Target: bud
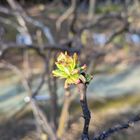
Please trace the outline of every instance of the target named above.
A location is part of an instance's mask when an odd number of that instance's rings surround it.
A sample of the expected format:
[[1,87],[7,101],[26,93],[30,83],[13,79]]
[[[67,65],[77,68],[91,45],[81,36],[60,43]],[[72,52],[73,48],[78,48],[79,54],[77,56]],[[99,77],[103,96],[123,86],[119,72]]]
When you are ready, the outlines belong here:
[[87,67],[85,63],[81,68],[83,70],[85,70]]

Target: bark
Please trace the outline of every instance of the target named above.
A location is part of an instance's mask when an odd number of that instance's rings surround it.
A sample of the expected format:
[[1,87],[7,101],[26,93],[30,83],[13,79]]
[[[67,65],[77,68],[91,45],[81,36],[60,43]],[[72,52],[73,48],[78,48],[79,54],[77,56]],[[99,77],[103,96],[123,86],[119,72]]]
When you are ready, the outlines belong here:
[[84,120],[84,125],[82,135],[81,140],[89,140],[89,136],[88,131],[90,120],[91,117],[87,102],[86,94],[86,90],[87,88],[86,84],[82,83],[81,83],[77,85],[79,86],[78,87],[80,95],[80,101],[83,113],[83,117],[85,121]]
[[137,115],[126,123],[119,124],[114,126],[114,127],[108,129],[108,130],[101,132],[98,136],[93,138],[92,140],[104,140],[111,136],[113,134],[117,132],[119,132],[125,129],[127,129],[132,126],[134,126],[134,123],[136,123],[140,121],[140,114]]

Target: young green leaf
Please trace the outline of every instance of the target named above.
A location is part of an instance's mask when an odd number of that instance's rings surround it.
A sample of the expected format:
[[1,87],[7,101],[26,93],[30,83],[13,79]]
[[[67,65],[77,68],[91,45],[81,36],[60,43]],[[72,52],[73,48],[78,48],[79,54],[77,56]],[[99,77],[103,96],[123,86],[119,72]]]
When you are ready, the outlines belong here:
[[90,75],[88,75],[86,74],[85,76],[81,73],[85,72],[86,68],[86,65],[80,66],[78,64],[78,57],[76,53],[75,52],[73,56],[69,56],[66,51],[65,53],[64,53],[60,53],[60,55],[59,55],[55,64],[56,64],[57,69],[52,71],[53,76],[61,78],[66,79],[65,82],[65,88],[66,88],[71,84],[78,84],[80,81],[84,83],[89,83],[89,82],[91,79]]

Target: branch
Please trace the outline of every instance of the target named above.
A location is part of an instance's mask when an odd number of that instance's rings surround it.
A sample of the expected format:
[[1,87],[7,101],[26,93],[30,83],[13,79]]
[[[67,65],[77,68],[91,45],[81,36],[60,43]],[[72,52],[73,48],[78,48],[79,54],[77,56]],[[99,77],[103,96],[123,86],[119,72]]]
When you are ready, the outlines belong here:
[[64,14],[60,16],[58,20],[56,22],[56,26],[59,31],[61,28],[61,24],[75,12],[76,5],[77,1],[76,0],[72,0],[71,2],[71,6],[70,7]]
[[93,138],[92,140],[103,140],[107,138],[113,134],[113,133],[121,131],[125,129],[127,129],[132,126],[135,125],[133,124],[139,121],[140,121],[140,116],[138,113],[138,115],[134,117],[134,118],[130,120],[126,123],[124,123],[120,124],[108,129],[109,130],[104,131],[98,135],[98,136]]
[[[44,34],[48,40],[51,45],[55,44],[55,41],[53,36],[49,28],[41,22],[32,18],[26,14],[26,13],[20,5],[18,3],[18,7],[20,7],[20,11],[18,8],[18,12],[16,8],[16,10],[12,10],[2,6],[0,6],[0,11],[1,13],[14,16],[20,13],[26,22],[27,22],[37,27],[41,28],[44,33]],[[17,3],[16,4],[17,6]]]
[[29,36],[32,41],[31,34],[30,36],[29,31],[26,25],[26,23],[21,13],[25,13],[24,12],[21,6],[19,5],[17,5],[19,4],[14,1],[16,0],[7,0],[7,1],[10,6],[14,11],[19,11],[15,13],[14,14],[18,22],[21,27],[21,28],[20,32],[24,34],[25,33]]
[[64,99],[63,104],[60,116],[58,127],[57,131],[57,135],[59,139],[62,139],[63,134],[65,134],[67,128],[67,124],[69,119],[69,109],[72,101],[75,95],[76,94],[72,94],[71,95],[70,90],[68,87],[66,90],[65,88]]
[[72,2],[73,4],[73,8],[74,6],[72,18],[70,25],[70,30],[74,35],[76,32],[75,25],[77,20],[78,12],[77,14],[78,6],[78,1],[73,0]]
[[90,111],[89,111],[86,97],[86,89],[87,87],[85,86],[87,85],[81,82],[82,83],[78,84],[78,87],[80,95],[80,100],[83,113],[83,116],[85,120],[84,124],[83,133],[82,131],[82,136],[81,140],[89,140],[89,136],[88,131],[90,120],[91,116],[90,115]]
[[[29,49],[29,50],[31,49],[36,51],[40,56],[44,57],[44,52],[42,52],[40,48],[36,45],[35,44],[29,45],[22,45],[14,43],[4,43],[0,42],[0,56],[3,57],[3,56],[8,50],[13,49],[20,49],[18,50],[23,49],[23,50],[25,49]],[[44,49],[42,50],[50,50],[63,51],[67,51],[72,53],[75,52],[79,53],[80,52],[80,48],[71,48],[66,46],[69,44],[59,44],[57,45],[48,45],[42,46],[40,47]]]
[[33,98],[37,95],[43,86],[45,82],[46,70],[45,71],[42,75],[41,77],[41,81],[35,91],[33,92],[32,97]]
[[123,27],[113,32],[110,36],[105,43],[105,45],[106,45],[111,42],[114,38],[126,31],[128,31],[129,25],[129,23],[127,21],[123,26]]
[[28,81],[25,77],[21,70],[16,67],[16,66],[9,63],[5,61],[2,61],[2,63],[0,63],[0,68],[4,68],[3,67],[7,68],[11,70],[21,77],[22,78],[22,82],[24,87],[28,93],[29,98],[30,98],[29,102],[27,102],[27,104],[23,106],[25,109],[26,105],[28,105],[30,103],[35,117],[37,122],[40,122],[40,125],[42,125],[44,130],[49,136],[51,139],[52,140],[56,140],[56,137],[54,132],[47,119],[47,117],[45,117],[45,114],[43,112],[36,103],[34,99],[33,97],[32,99],[32,95],[36,94],[37,94],[36,92],[40,90],[42,86],[42,85],[40,85],[41,84],[42,84],[42,80],[41,82],[38,87],[37,88],[34,94],[32,92],[32,90],[30,86],[29,85]]
[[24,76],[22,72],[19,68],[14,65],[7,62],[3,60],[2,60],[0,64],[0,68],[6,68],[11,70],[17,75],[21,77],[22,83],[24,87],[29,93],[30,95],[31,91],[30,88],[29,88],[27,80]]
[[19,32],[21,32],[21,27],[19,25],[12,21],[8,19],[1,17],[0,16],[0,21],[1,23],[9,25]]
[[125,18],[123,17],[122,17],[121,13],[111,13],[109,14],[105,14],[101,16],[94,18],[94,22],[88,22],[81,27],[77,30],[77,33],[80,34],[85,30],[88,29],[95,28],[103,21],[107,19],[117,19],[121,21]]
[[93,16],[95,13],[96,0],[90,0],[89,3],[88,17],[89,21],[90,20],[94,17]]
[[38,120],[40,125],[43,125],[41,126],[45,129],[44,130],[49,136],[51,140],[57,140],[56,136],[54,132],[47,119],[48,118],[44,116],[46,116],[36,103],[34,99],[31,99],[31,103],[33,110],[34,114],[37,118],[37,120]]
[[[43,86],[45,82],[45,76],[46,72],[44,72],[41,77],[41,81],[34,92],[32,94],[30,98],[33,98],[34,99],[39,93]],[[14,117],[18,116],[18,114],[22,111],[23,112],[26,107],[27,107],[30,102],[25,102],[25,104],[11,117],[16,118]]]

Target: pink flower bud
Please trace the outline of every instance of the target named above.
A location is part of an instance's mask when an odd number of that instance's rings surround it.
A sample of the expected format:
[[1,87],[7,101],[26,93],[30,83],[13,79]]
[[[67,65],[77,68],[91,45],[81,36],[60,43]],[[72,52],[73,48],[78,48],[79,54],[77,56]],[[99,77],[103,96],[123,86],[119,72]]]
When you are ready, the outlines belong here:
[[79,84],[81,81],[79,78],[76,82],[76,84]]
[[88,68],[87,67],[85,63],[81,68],[84,69]]

